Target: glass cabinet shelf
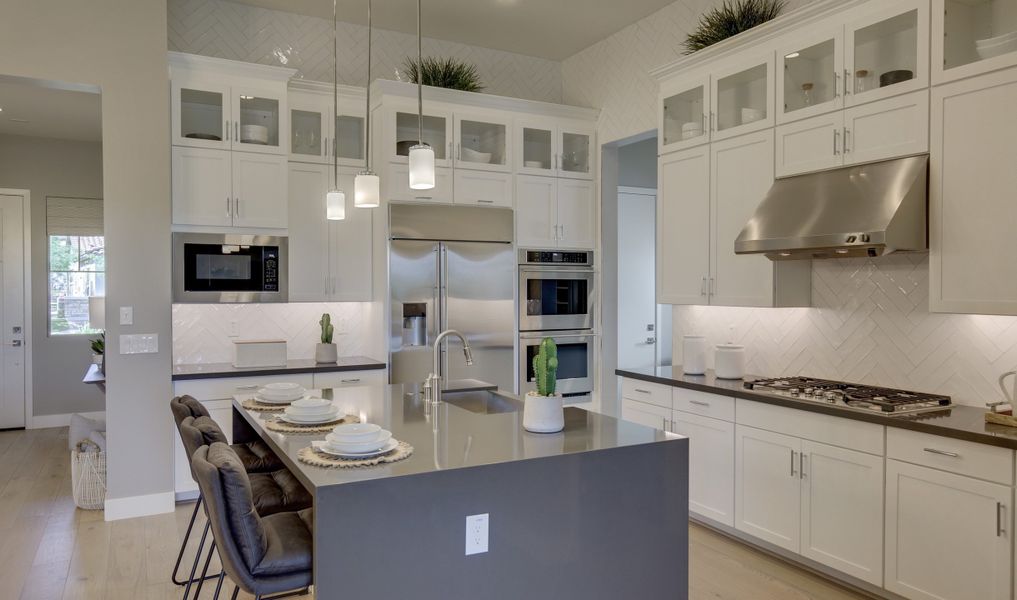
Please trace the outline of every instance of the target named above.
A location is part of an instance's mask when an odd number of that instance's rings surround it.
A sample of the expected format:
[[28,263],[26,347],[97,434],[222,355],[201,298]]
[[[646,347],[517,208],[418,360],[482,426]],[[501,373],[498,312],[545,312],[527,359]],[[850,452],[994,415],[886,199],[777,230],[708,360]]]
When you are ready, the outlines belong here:
[[855,30],[853,34],[853,69],[849,69],[845,76],[851,77],[850,86],[851,92],[857,96],[912,80],[918,70],[919,43],[918,38],[919,10],[915,9]]
[[181,88],[179,92],[180,112],[180,128],[179,135],[184,138],[214,141],[222,141],[223,130],[226,120],[224,113],[224,94],[220,92],[186,88]]
[[943,13],[943,53],[942,62],[944,71],[970,64],[1017,52],[1017,0],[945,0],[945,9]]
[[840,69],[836,62],[836,40],[832,38],[820,43],[788,53],[778,59],[783,60],[783,112],[787,114],[832,102],[837,98],[837,75]]
[[[434,151],[436,160],[445,160],[447,156],[447,121],[445,117],[424,114],[423,119],[423,124],[420,136],[423,142],[429,144]],[[418,113],[396,112],[396,156],[408,157],[410,148],[418,143]]]
[[458,154],[457,159],[463,163],[503,165],[507,164],[507,142],[508,128],[505,124],[463,119],[458,121],[459,139]]
[[716,120],[715,127],[718,132],[768,119],[768,64],[764,63],[743,71],[718,79],[716,83]]
[[701,85],[686,91],[667,97],[663,103],[663,145],[669,145],[702,137],[706,134],[705,86]]

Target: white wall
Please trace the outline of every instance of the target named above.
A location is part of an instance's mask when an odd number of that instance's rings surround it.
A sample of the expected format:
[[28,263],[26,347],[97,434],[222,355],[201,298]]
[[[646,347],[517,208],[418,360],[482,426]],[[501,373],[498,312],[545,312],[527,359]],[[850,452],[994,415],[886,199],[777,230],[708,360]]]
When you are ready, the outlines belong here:
[[[87,84],[102,90],[103,155],[103,189],[107,259],[107,416],[108,436],[107,519],[173,510],[172,426],[167,405],[172,393],[170,378],[170,156],[166,13],[165,0],[91,0],[85,3],[56,0],[4,0],[0,24],[0,74]],[[160,340],[160,353],[128,356],[118,354],[120,333],[158,333]],[[115,316],[119,306],[134,306],[134,326],[120,326]]]
[[[298,76],[317,81],[332,82],[332,24],[329,20],[264,9],[222,0],[168,0],[169,46],[171,50],[271,65],[282,65],[300,70]],[[552,102],[562,102],[561,62],[424,37],[423,48],[424,55],[451,56],[467,60],[477,66],[487,93]],[[367,29],[363,26],[339,22],[339,79],[341,83],[363,87],[366,81],[366,59]],[[394,79],[396,70],[401,68],[406,56],[416,56],[416,38],[412,35],[374,28],[372,77]]]
[[619,185],[623,186],[656,189],[658,184],[657,179],[657,137],[655,136],[642,141],[620,146],[618,154],[619,162]]
[[48,237],[46,231],[46,204],[48,196],[63,196],[97,198],[102,196],[102,144],[95,142],[71,141],[7,135],[0,135],[0,188],[29,189],[31,199],[32,309],[33,313],[31,349],[34,371],[32,375],[34,416],[100,411],[105,409],[104,397],[95,386],[82,384],[81,379],[91,360],[90,339],[95,336],[48,336]]

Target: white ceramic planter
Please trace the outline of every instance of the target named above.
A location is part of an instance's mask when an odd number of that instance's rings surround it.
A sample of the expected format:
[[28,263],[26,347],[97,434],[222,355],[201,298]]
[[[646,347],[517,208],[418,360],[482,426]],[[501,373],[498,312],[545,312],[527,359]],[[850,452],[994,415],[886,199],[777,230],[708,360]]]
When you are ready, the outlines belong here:
[[338,359],[338,354],[337,345],[333,343],[329,344],[319,343],[316,345],[315,356],[315,361],[320,364],[333,363],[337,363]]
[[527,393],[524,400],[523,425],[525,430],[536,433],[555,433],[564,429],[564,422],[563,403],[561,394],[556,394],[552,396],[542,396],[532,391]]

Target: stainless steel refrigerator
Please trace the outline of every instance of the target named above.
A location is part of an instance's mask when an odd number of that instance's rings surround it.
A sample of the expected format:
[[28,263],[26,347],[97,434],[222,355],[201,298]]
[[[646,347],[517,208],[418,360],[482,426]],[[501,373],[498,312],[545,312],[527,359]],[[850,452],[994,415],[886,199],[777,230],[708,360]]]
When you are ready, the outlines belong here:
[[391,321],[390,350],[391,379],[393,383],[421,383],[432,369],[432,344],[437,334],[446,329],[456,329],[465,335],[473,349],[474,366],[466,367],[459,339],[447,339],[442,343],[440,369],[447,380],[474,379],[497,385],[502,390],[514,393],[517,380],[515,309],[516,262],[513,247],[513,215],[511,210],[494,208],[391,204],[390,209],[390,243],[389,262]]

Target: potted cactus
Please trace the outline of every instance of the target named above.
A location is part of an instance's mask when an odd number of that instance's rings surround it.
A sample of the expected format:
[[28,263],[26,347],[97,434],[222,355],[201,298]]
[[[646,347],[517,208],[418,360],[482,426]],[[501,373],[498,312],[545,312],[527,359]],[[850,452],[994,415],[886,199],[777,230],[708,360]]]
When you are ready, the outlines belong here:
[[564,418],[562,396],[555,391],[558,362],[556,343],[550,338],[544,338],[539,345],[538,353],[532,358],[537,390],[526,393],[524,404],[523,427],[528,431],[536,433],[552,433],[560,431],[564,428]]
[[329,313],[323,314],[319,323],[321,327],[321,341],[316,346],[315,357],[316,363],[336,363],[338,359],[337,345],[333,343],[334,330],[334,326],[331,322],[331,317]]

